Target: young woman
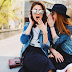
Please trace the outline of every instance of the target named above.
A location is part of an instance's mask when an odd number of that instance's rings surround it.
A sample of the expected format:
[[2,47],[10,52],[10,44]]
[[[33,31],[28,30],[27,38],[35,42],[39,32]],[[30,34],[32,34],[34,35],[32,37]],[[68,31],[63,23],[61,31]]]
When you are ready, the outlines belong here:
[[24,57],[23,61],[23,65],[21,69],[20,68],[19,72],[52,72],[52,69],[56,69],[55,68],[50,60],[47,56],[48,56],[48,49],[50,46],[49,37],[49,33],[48,35],[49,31],[49,28],[47,26],[47,21],[46,23],[47,19],[45,7],[40,1],[35,1],[32,5],[30,11],[29,22],[26,22],[24,28],[23,32],[21,36],[21,41],[24,45],[21,51],[21,56]]
[[[52,48],[50,48],[51,51],[55,57],[56,58],[52,60],[57,70],[57,72],[72,72],[72,25],[70,21],[67,19],[70,18],[68,15],[66,15],[67,8],[62,4],[55,4],[52,9],[49,9],[47,8],[51,13],[52,14],[48,16],[48,20],[47,21],[50,28],[53,41],[53,47],[57,49],[56,50]],[[58,50],[59,53],[57,53]]]

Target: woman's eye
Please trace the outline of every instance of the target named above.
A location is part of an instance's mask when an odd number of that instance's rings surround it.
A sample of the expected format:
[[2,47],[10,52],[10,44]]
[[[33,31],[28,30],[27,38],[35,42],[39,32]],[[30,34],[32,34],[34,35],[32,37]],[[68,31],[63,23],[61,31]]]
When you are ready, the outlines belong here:
[[44,12],[44,10],[39,10],[39,14],[43,14]]
[[37,13],[37,10],[32,10],[32,13],[35,14]]

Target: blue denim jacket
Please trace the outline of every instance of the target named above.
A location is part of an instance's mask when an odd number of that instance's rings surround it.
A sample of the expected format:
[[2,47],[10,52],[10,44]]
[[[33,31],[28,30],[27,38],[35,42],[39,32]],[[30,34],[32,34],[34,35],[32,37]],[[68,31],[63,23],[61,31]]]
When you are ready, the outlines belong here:
[[[29,24],[29,22],[26,22],[24,28],[23,32],[20,39],[22,44],[23,44],[23,46],[21,52],[21,57],[22,55],[22,54],[28,46],[29,46],[30,42],[31,39],[33,34],[30,33],[30,35],[26,35],[25,32],[25,31],[27,28]],[[50,33],[49,35],[50,31],[50,30],[51,29],[47,28],[48,32],[48,40],[47,44],[44,44],[43,41],[43,34],[41,30],[40,31],[38,39],[39,37],[39,39],[42,51],[44,52],[47,57],[48,55],[48,49],[50,46],[50,41],[49,43],[50,39]]]
[[[72,26],[69,26],[66,28],[71,30],[71,35],[70,36],[66,34],[60,34],[59,36],[57,35],[53,40],[53,43],[55,47],[58,45],[60,45],[63,51],[64,51],[70,55],[72,55]],[[56,31],[58,35],[59,32],[57,31]]]

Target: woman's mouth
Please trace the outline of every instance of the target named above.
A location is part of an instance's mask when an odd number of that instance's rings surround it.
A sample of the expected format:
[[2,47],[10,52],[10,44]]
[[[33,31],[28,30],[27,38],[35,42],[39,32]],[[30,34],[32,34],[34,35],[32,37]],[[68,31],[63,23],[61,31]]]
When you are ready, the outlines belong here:
[[36,19],[41,18],[37,16]]

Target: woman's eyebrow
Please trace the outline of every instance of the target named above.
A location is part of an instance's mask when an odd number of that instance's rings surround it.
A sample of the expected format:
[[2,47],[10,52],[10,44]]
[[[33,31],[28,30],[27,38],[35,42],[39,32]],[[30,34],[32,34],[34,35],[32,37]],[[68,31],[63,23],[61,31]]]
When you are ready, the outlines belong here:
[[38,9],[41,10],[43,9]]
[[[34,10],[39,10],[35,8]],[[41,10],[43,9],[38,9]]]

